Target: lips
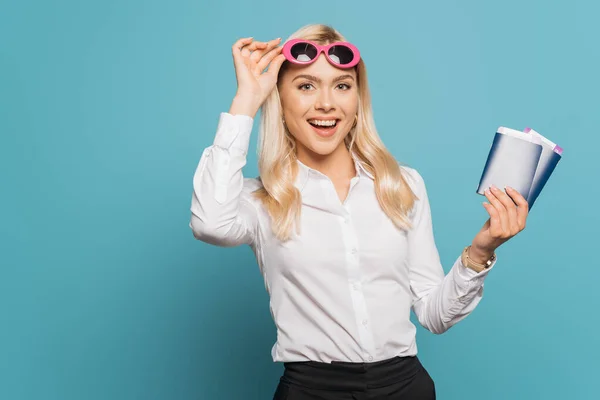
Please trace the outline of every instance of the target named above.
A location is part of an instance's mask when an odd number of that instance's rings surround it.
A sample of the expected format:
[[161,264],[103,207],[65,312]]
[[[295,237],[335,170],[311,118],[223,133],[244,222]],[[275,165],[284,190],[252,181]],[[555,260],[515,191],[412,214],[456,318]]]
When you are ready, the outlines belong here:
[[327,126],[321,126],[310,122],[308,121],[316,122],[314,121],[316,120],[312,119],[307,121],[315,133],[321,137],[329,137],[333,136],[336,132],[338,127],[338,122],[340,122],[336,119],[329,120],[328,124],[332,124],[333,122],[333,125]]

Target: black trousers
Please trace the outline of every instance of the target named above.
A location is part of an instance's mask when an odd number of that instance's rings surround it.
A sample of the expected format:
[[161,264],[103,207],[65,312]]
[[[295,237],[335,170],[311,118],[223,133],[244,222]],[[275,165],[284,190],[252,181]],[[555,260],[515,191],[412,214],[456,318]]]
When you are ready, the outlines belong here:
[[369,363],[333,362],[331,364],[311,361],[283,363],[285,368],[274,395],[274,400],[436,400],[434,381],[415,355],[408,357],[396,357],[386,360]]

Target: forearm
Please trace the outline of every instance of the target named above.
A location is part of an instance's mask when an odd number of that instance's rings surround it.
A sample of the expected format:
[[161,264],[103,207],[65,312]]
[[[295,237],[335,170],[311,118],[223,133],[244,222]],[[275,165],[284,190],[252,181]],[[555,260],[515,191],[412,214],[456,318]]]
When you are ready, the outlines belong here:
[[459,256],[449,272],[436,286],[432,286],[430,290],[414,303],[413,308],[420,323],[427,329],[434,333],[439,334],[443,333],[470,314],[476,307],[483,295],[483,282],[488,271],[478,273],[464,266]]
[[246,157],[250,133],[252,128],[252,119],[244,116],[221,113],[218,130],[212,146],[205,149],[193,178],[193,191],[191,205],[191,215],[190,226],[196,238],[208,243],[225,246],[230,246],[251,242],[253,237],[255,218],[252,208],[242,202],[244,179],[242,169],[246,163]]
[[230,107],[229,114],[234,115],[245,115],[250,117],[254,119],[257,112],[260,107],[257,99],[244,95],[236,94],[232,102]]

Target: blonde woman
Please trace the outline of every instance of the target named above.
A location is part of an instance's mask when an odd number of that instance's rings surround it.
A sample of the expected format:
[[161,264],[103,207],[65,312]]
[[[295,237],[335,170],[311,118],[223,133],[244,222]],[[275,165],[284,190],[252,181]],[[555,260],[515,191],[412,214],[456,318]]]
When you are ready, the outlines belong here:
[[[190,226],[196,239],[219,246],[250,245],[255,254],[270,297],[271,312],[277,329],[277,340],[272,349],[272,360],[284,363],[284,372],[275,391],[275,399],[412,399],[435,399],[435,384],[417,357],[416,328],[410,321],[411,308],[422,326],[439,335],[470,314],[482,298],[484,279],[496,263],[495,249],[525,228],[528,206],[526,200],[512,189],[487,191],[485,207],[490,217],[468,247],[459,252],[450,272],[445,276],[434,240],[429,202],[423,178],[415,169],[399,164],[385,147],[377,133],[373,117],[365,64],[358,49],[333,28],[323,25],[310,25],[296,31],[282,47],[280,38],[266,43],[242,38],[232,48],[238,90],[228,113],[221,113],[213,145],[204,150],[194,176]],[[254,117],[260,108],[259,179],[243,178],[243,174]]]

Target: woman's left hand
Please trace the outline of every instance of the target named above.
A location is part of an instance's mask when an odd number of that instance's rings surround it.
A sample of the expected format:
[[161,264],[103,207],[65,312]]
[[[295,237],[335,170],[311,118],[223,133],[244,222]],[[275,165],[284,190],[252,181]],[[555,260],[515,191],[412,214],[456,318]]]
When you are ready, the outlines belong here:
[[507,187],[506,192],[497,188],[492,185],[492,190],[486,190],[485,195],[491,204],[483,203],[490,217],[473,240],[470,251],[470,256],[477,260],[485,262],[494,252],[499,246],[520,232],[525,228],[529,209],[528,203],[524,197],[514,189]]

